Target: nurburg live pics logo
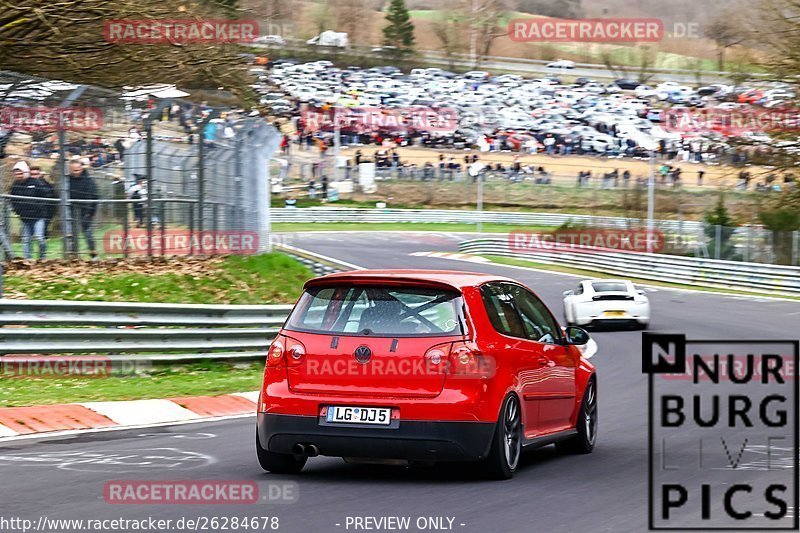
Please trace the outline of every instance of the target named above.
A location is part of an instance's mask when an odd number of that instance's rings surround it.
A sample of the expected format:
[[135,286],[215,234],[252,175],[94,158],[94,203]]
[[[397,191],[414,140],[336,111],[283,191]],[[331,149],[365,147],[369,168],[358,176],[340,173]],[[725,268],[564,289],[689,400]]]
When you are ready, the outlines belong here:
[[715,531],[798,530],[800,523],[798,515],[798,437],[798,363],[800,343],[796,340],[687,340],[685,335],[643,333],[643,372],[648,375],[648,467],[648,525],[650,530]]

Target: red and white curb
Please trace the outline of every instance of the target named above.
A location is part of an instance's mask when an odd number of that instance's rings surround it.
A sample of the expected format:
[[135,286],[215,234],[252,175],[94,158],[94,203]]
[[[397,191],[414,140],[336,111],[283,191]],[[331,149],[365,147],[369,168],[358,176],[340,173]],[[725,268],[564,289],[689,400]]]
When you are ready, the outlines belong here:
[[108,429],[149,426],[207,420],[255,414],[259,393],[255,391],[214,396],[182,397],[177,398],[98,402],[20,407],[0,408],[0,439],[67,431]]
[[468,254],[444,252],[414,252],[409,254],[410,256],[423,257],[431,257],[445,259],[464,261],[478,263],[490,263],[491,261],[485,258]]

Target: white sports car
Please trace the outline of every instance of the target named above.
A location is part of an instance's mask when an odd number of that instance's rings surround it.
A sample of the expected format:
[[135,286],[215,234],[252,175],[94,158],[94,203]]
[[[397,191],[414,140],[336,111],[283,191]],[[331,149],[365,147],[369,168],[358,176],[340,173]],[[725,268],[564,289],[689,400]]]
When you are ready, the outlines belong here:
[[643,329],[648,327],[650,319],[650,303],[643,290],[637,290],[631,281],[611,279],[593,279],[580,282],[577,289],[564,292],[564,298],[565,320],[568,325],[587,326],[598,325],[615,325],[628,324],[635,325]]

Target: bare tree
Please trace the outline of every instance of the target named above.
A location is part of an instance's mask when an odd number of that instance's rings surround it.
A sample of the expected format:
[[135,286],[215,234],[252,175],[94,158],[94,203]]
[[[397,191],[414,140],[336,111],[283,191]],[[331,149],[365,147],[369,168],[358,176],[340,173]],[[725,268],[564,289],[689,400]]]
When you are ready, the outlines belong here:
[[318,33],[331,29],[335,22],[335,18],[331,10],[330,0],[319,0],[314,4],[311,17]]
[[600,55],[602,61],[606,68],[618,78],[626,78],[635,77],[640,83],[645,84],[654,76],[653,68],[656,61],[656,51],[653,47],[646,45],[629,47],[604,47]]
[[739,21],[737,12],[733,11],[721,11],[707,24],[704,35],[715,42],[717,50],[718,68],[721,72],[725,70],[725,54],[728,49],[741,43],[746,40],[746,33]]
[[506,0],[466,0],[465,12],[471,31],[470,51],[475,67],[479,66],[483,59],[490,54],[492,45],[496,39],[508,34],[507,28],[503,27],[501,23],[507,12]]
[[347,32],[351,42],[359,42],[369,34],[371,20],[367,13],[368,8],[366,0],[337,0],[336,4],[336,8],[337,29]]
[[439,18],[432,22],[432,30],[440,44],[440,48],[451,63],[455,53],[463,47],[462,30],[459,23],[463,22],[463,18],[456,12],[447,11],[442,13]]
[[250,102],[247,75],[240,57],[241,47],[233,44],[120,44],[105,38],[104,29],[110,20],[177,19],[197,20],[226,16],[207,4],[187,4],[179,0],[77,0],[66,2],[42,2],[38,0],[0,0],[0,69],[74,82],[114,88],[158,82],[178,84],[187,89],[217,89],[221,87]]

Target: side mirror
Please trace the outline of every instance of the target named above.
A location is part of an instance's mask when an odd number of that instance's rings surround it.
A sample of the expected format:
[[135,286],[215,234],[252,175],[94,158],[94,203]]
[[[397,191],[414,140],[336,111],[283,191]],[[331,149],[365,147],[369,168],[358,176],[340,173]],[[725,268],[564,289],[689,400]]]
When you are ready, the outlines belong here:
[[568,290],[563,292],[563,296],[567,297],[568,296],[572,296],[574,294],[572,290]]
[[587,344],[591,340],[589,335],[587,331],[580,327],[574,326],[570,326],[565,329],[565,335],[567,344],[570,345],[582,346]]
[[588,359],[592,357],[597,353],[598,349],[597,343],[591,338],[586,330],[582,328],[574,326],[565,327],[565,336],[567,345],[572,345],[576,346],[584,358]]

